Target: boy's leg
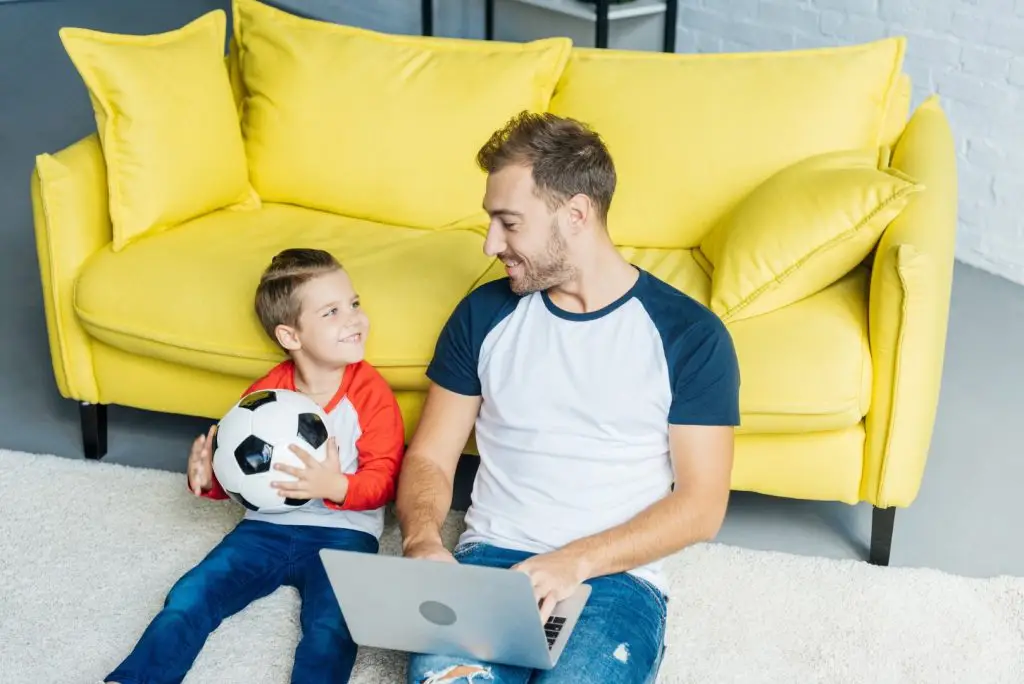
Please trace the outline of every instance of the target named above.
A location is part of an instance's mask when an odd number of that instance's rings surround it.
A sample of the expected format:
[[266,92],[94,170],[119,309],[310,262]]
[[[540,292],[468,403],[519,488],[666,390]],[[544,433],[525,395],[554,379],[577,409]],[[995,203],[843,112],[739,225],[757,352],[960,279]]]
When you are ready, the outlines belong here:
[[591,579],[592,593],[555,668],[538,674],[532,681],[536,684],[581,684],[595,682],[614,682],[624,684],[651,684],[655,682],[662,658],[667,609],[667,600],[652,584],[625,573]]
[[294,527],[298,552],[291,582],[298,590],[301,600],[300,622],[302,633],[296,649],[291,680],[292,684],[305,684],[315,682],[341,684],[348,681],[357,655],[357,645],[353,642],[319,555],[320,548],[331,548],[377,554],[379,547],[378,540],[369,534],[353,530],[310,526]]
[[[408,684],[525,684],[530,681],[532,669],[483,662],[465,658],[424,654],[412,654],[409,660],[408,669]],[[473,543],[456,549],[453,555],[461,563],[492,567],[509,568],[527,558],[532,554]]]
[[242,521],[199,563],[176,582],[167,595],[162,609],[150,623],[129,655],[105,680],[121,684],[181,682],[194,662],[210,633],[226,618],[236,613],[258,598],[268,595],[282,584],[287,566],[287,537],[283,536],[277,525],[253,521]]

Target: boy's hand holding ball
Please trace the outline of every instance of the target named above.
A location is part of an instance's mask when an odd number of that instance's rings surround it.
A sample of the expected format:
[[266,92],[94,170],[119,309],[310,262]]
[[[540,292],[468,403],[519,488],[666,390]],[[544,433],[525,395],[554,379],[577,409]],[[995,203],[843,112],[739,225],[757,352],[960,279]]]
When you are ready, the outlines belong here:
[[348,478],[341,472],[339,452],[335,438],[331,436],[327,443],[327,455],[323,462],[316,461],[306,451],[294,444],[290,446],[291,451],[301,460],[305,467],[299,468],[277,463],[275,469],[297,478],[295,482],[277,481],[272,483],[282,497],[300,499],[323,499],[342,504],[347,496]]

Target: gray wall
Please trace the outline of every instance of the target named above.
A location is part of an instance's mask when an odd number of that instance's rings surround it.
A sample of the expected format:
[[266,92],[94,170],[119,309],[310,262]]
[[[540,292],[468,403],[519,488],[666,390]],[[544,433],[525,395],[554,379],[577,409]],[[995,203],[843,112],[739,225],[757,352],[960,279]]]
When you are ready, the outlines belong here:
[[[265,0],[271,3],[307,16],[390,33],[417,34],[421,32],[420,0]],[[447,36],[483,38],[483,0],[434,0],[434,34]]]
[[52,378],[32,222],[29,181],[37,153],[54,152],[95,130],[95,120],[84,86],[59,41],[57,30],[64,25],[127,33],[154,33],[173,29],[214,8],[227,8],[229,0],[67,0],[57,2],[0,2],[0,294],[0,339],[5,353],[0,356],[0,380],[8,396],[1,402],[0,447],[39,450],[39,431],[45,431],[53,451],[63,451],[69,446],[78,448],[74,405],[61,401]]

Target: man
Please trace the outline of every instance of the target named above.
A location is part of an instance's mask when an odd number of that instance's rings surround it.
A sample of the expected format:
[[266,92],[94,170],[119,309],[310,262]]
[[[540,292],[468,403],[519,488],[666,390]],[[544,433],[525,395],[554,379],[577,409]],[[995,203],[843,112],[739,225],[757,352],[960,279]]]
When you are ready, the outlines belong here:
[[[581,123],[549,114],[522,113],[496,132],[478,153],[478,163],[488,174],[484,206],[491,218],[483,251],[505,263],[508,277],[479,286],[459,303],[440,335],[427,374],[431,381],[424,410],[400,476],[397,503],[405,556],[510,568],[529,574],[544,619],[584,581],[592,586],[592,595],[555,669],[544,672],[455,658],[416,654],[410,659],[409,682],[419,684],[450,682],[654,682],[663,652],[667,588],[660,560],[689,545],[716,536],[728,502],[738,401],[739,373],[732,341],[720,319],[696,301],[626,261],[616,249],[605,226],[617,178],[613,162],[600,137]],[[439,530],[451,504],[453,476],[461,453],[474,426],[480,458],[466,530],[452,555],[442,544]]]

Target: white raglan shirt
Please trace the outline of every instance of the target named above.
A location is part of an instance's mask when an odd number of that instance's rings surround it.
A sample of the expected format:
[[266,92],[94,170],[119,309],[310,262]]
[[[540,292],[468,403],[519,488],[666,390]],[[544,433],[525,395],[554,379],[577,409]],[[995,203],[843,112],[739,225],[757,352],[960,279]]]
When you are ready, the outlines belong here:
[[[626,294],[601,310],[582,314],[559,309],[544,291],[521,296],[511,291],[507,277],[478,287],[459,303],[443,329],[427,372],[429,379],[452,392],[483,397],[475,428],[480,460],[461,543],[484,542],[508,549],[544,553],[625,522],[671,492],[674,479],[667,432],[670,424],[738,426],[739,370],[732,341],[721,320],[703,305],[640,268],[638,280]],[[661,560],[629,571],[668,594]]]

